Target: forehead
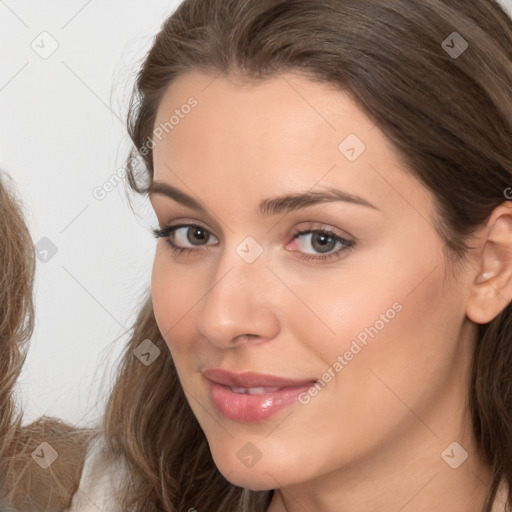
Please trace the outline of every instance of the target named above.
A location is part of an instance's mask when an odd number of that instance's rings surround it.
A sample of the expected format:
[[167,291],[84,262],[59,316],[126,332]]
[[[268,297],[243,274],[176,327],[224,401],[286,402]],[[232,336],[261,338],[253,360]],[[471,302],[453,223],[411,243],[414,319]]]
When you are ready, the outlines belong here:
[[337,141],[348,129],[357,132],[361,140],[375,125],[362,113],[347,93],[292,73],[280,74],[262,81],[251,81],[235,76],[211,75],[195,71],[181,76],[167,88],[157,112],[155,127],[164,126],[174,114],[179,114],[182,109],[189,110],[186,105],[192,97],[197,103],[190,113],[180,116],[180,120],[171,130],[173,138],[177,143],[181,135],[188,136],[187,127],[193,126],[195,139],[229,142],[223,135],[229,135],[232,142],[243,142],[241,149],[248,149],[259,143],[266,142],[265,149],[278,148],[285,150],[288,142],[295,142],[300,138],[307,139],[312,142],[325,141],[322,145],[338,151]]
[[368,118],[348,93],[293,73],[284,73],[263,81],[251,82],[235,77],[197,72],[190,72],[180,77],[167,88],[157,112],[155,130],[160,128],[159,137],[153,137],[155,144],[153,151],[155,172],[154,179],[180,185],[177,176],[185,177],[205,192],[222,184],[224,188],[235,184],[267,197],[269,191],[286,190],[293,184],[299,189],[311,189],[315,184],[339,187],[351,193],[363,195],[380,208],[389,203],[397,207],[397,196],[408,197],[428,208],[430,194],[406,169],[398,153],[378,127]]

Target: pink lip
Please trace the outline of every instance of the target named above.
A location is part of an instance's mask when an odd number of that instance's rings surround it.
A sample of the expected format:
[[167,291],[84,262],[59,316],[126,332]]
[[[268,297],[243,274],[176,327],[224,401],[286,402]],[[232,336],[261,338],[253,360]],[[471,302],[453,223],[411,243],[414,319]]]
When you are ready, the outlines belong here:
[[[306,391],[315,383],[316,379],[302,380],[288,379],[272,375],[249,372],[235,373],[220,369],[207,369],[203,371],[203,375],[209,382],[211,400],[218,411],[228,419],[239,422],[257,422],[262,421],[297,402],[298,395]],[[261,394],[251,394],[236,392],[230,388],[265,388]]]

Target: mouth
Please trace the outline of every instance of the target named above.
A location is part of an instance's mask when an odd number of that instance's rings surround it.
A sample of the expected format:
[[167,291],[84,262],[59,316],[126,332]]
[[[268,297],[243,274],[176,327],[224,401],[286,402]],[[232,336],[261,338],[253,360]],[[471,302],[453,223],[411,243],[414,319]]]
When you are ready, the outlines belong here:
[[207,369],[202,372],[209,386],[210,398],[217,411],[224,417],[233,421],[247,423],[260,422],[297,403],[299,394],[307,391],[315,383],[317,379],[297,380],[272,375],[249,372],[235,373],[222,369]]

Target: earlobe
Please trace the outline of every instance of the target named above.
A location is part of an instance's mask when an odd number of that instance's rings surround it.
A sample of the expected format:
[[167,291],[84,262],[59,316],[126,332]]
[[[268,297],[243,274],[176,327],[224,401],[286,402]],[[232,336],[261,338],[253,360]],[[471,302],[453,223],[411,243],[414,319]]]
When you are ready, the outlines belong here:
[[472,285],[466,308],[466,314],[469,319],[478,324],[484,324],[493,320],[512,300],[512,202],[506,201],[494,210],[490,217],[485,229],[487,234],[477,266],[477,271]]

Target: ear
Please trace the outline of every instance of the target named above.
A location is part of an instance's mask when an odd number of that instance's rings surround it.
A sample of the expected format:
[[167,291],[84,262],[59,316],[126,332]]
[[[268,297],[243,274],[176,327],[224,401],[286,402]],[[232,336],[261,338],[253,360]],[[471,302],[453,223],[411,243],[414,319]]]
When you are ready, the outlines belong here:
[[484,324],[493,320],[512,300],[512,202],[506,201],[494,209],[483,231],[484,233],[483,239],[484,243],[477,263],[478,271],[472,284],[466,308],[466,314],[469,319],[478,324]]

